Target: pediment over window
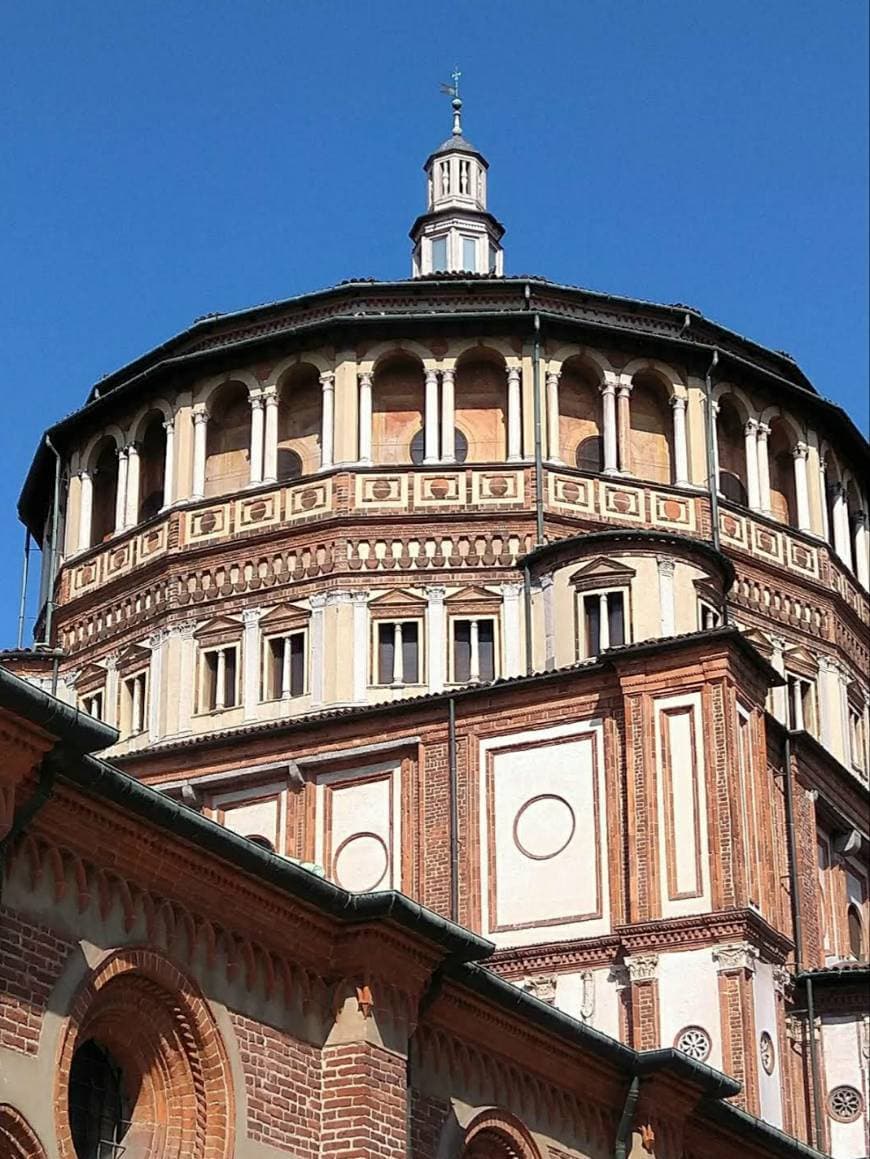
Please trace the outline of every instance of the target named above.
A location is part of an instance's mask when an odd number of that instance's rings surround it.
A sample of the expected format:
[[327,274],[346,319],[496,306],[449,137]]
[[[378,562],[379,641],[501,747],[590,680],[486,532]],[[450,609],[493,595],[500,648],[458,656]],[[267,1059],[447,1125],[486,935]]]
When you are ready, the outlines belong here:
[[106,681],[107,669],[100,665],[91,663],[83,667],[76,678],[75,687],[77,693],[92,691],[102,688]]
[[260,627],[263,632],[269,634],[292,631],[306,627],[310,620],[310,611],[294,604],[284,604],[276,607],[260,620]]
[[202,644],[219,644],[238,640],[242,634],[243,626],[239,621],[227,617],[219,616],[199,626],[194,633],[195,638]]
[[817,658],[802,647],[798,646],[784,653],[784,662],[787,669],[814,681],[818,675],[819,667]]
[[123,649],[120,653],[118,659],[118,668],[120,672],[127,673],[146,667],[150,664],[151,652],[140,644],[133,644]]
[[773,654],[774,649],[767,635],[755,627],[743,630],[743,637],[752,644],[760,654],[769,659]]
[[399,589],[393,589],[371,600],[368,605],[371,615],[376,618],[392,618],[419,617],[423,615],[427,606],[427,600],[413,592]]
[[445,604],[450,615],[465,614],[473,615],[480,614],[491,614],[498,611],[501,605],[501,596],[477,585],[470,585],[447,597]]
[[584,590],[617,586],[628,586],[636,575],[635,570],[627,565],[602,556],[595,558],[573,572],[570,578],[571,584],[579,590]]

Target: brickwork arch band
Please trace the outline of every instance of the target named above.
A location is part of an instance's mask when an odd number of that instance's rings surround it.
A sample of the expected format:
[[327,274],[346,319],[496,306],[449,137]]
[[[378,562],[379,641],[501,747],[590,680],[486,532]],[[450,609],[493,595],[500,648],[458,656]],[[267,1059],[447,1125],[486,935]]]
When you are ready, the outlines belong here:
[[35,1133],[21,1114],[9,1104],[0,1104],[0,1155],[5,1159],[46,1159],[46,1153]]
[[194,983],[160,954],[144,949],[126,949],[107,958],[84,983],[74,999],[61,1041],[55,1091],[55,1111],[59,1159],[77,1159],[70,1110],[70,1077],[76,1052],[91,1042],[109,1055],[119,1071],[125,1110],[122,1129],[125,1153],[156,1159],[230,1159],[234,1108],[229,1063],[211,1013]]
[[526,1127],[514,1116],[508,1112],[497,1109],[488,1109],[475,1116],[466,1129],[462,1159],[541,1159],[541,1154]]

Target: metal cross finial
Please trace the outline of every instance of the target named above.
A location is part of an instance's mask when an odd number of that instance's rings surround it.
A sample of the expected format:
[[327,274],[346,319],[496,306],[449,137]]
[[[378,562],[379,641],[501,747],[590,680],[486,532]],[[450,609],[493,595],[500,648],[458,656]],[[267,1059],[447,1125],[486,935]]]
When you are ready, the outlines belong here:
[[459,83],[462,74],[456,65],[451,75],[453,82],[453,96],[457,98],[460,96]]
[[453,119],[453,125],[452,132],[454,136],[460,136],[462,131],[461,126],[461,116],[462,102],[460,96],[459,82],[462,74],[456,65],[451,75],[453,84],[441,84],[440,88],[441,92],[452,97]]

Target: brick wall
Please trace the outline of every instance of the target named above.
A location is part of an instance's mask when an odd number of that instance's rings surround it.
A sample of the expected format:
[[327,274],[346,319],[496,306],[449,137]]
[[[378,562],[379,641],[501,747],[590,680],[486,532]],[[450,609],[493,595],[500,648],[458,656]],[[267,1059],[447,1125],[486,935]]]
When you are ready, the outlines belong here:
[[238,1042],[244,1074],[248,1106],[247,1134],[249,1138],[288,1152],[298,1159],[318,1159],[321,1110],[321,1062],[319,1049],[288,1034],[233,1012],[231,1018]]
[[437,1159],[439,1143],[446,1122],[451,1113],[451,1108],[449,1102],[413,1090],[411,1097],[411,1153],[415,1159]]
[[407,1133],[405,1060],[372,1043],[352,1043],[326,1048],[323,1054],[321,1159],[337,1156],[350,1159],[405,1159]]
[[0,1047],[28,1054],[36,1054],[44,1015],[50,994],[74,945],[45,927],[23,919],[17,914],[4,907],[0,907]]

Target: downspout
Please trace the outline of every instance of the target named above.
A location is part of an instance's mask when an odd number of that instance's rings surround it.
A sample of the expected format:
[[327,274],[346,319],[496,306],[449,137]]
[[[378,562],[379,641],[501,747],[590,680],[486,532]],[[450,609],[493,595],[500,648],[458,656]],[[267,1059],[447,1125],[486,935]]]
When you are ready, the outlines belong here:
[[[803,960],[804,948],[802,917],[798,876],[798,860],[794,818],[792,779],[792,754],[791,733],[786,730],[783,751],[784,802],[786,818],[790,892],[795,950],[795,974],[799,977],[805,964]],[[814,1117],[812,1138],[813,1146],[820,1147],[820,1137],[822,1123],[818,1052],[815,1034],[815,1019],[813,981],[811,977],[805,976],[807,995],[807,1017],[810,1051],[810,1072]]]
[[459,902],[459,883],[458,879],[459,861],[458,777],[456,751],[456,713],[455,698],[451,695],[448,700],[448,770],[449,792],[449,831],[450,881],[450,920],[458,924]]
[[523,570],[524,605],[525,617],[525,657],[526,675],[531,676],[533,669],[533,636],[531,582],[530,570],[528,564],[524,562]]
[[[540,392],[540,333],[541,327],[540,316],[536,311],[533,316],[533,399],[534,439],[534,471],[536,506],[536,548],[544,545],[544,504],[543,499],[542,420]],[[523,290],[527,308],[531,308],[531,286],[527,282]]]
[[634,1075],[628,1088],[620,1120],[617,1129],[613,1152],[614,1159],[625,1159],[628,1154],[628,1145],[634,1121],[635,1113],[640,1091],[640,1079],[639,1075]]
[[26,612],[26,602],[29,577],[30,551],[31,534],[29,528],[26,526],[22,566],[22,573],[16,648],[21,651],[23,645]]
[[[61,456],[52,443],[50,437],[45,435],[45,444],[55,457],[55,466],[52,513],[49,552],[48,586],[44,627],[44,644],[50,648],[51,644],[55,602],[55,586],[57,551],[57,537],[59,517],[60,489],[60,481],[62,466]],[[56,690],[57,667],[55,663],[52,693]]]
[[[711,362],[705,374],[705,387],[707,408],[706,423],[706,448],[708,483],[708,489],[710,497],[711,529],[712,545],[716,551],[721,551],[720,540],[718,480],[716,468],[716,451],[714,439],[712,374],[719,361],[718,350],[714,348]],[[729,624],[729,614],[727,592],[723,592],[722,611],[722,620],[724,625]]]

